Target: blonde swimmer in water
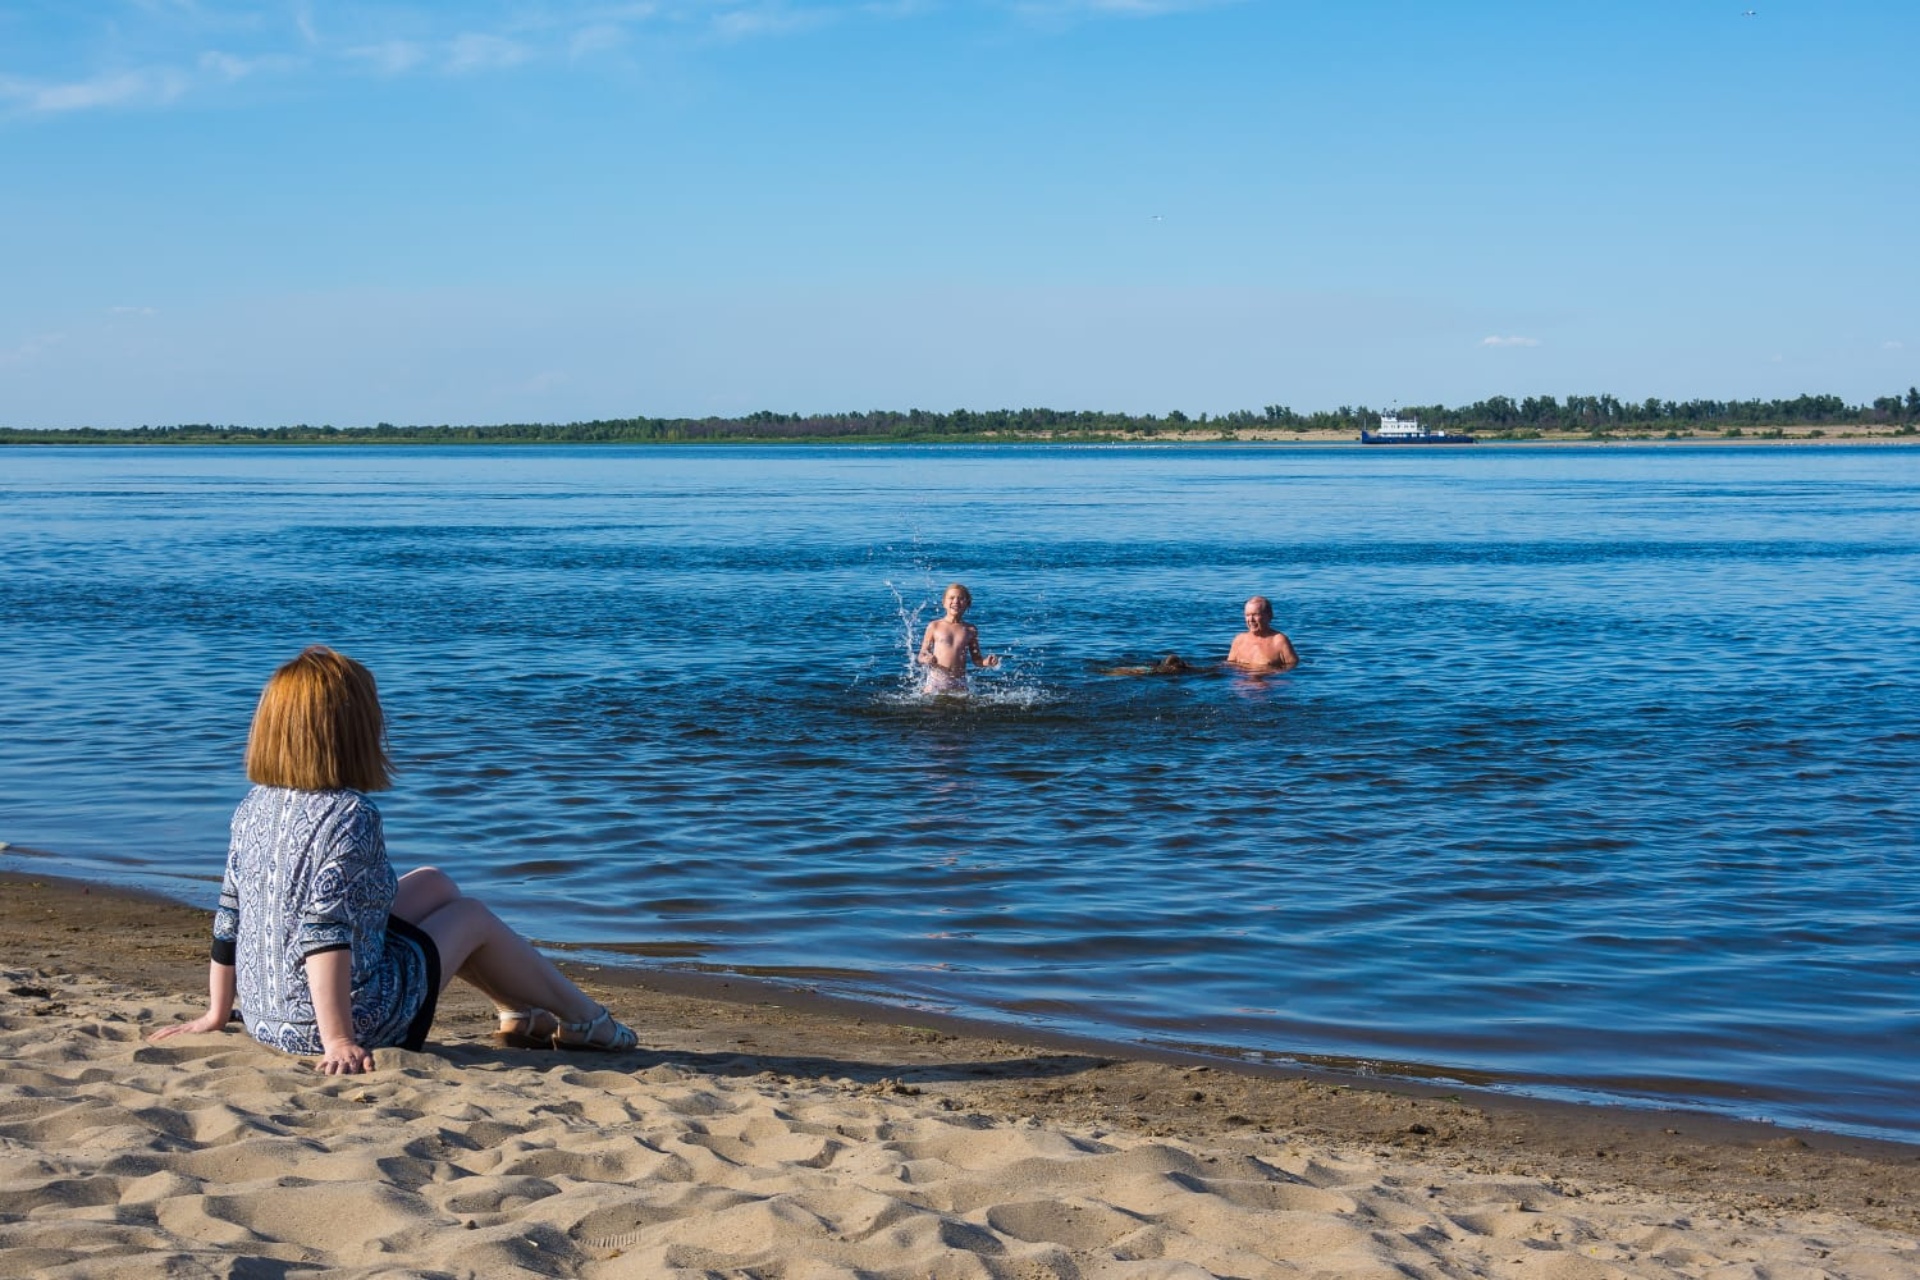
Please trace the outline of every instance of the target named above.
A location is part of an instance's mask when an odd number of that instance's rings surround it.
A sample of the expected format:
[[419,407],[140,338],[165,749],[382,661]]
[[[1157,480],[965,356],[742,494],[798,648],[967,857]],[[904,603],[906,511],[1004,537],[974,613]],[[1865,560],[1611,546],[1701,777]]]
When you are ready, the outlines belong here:
[[1000,665],[1000,656],[982,653],[976,628],[963,619],[973,600],[965,585],[956,582],[946,588],[941,601],[946,616],[929,623],[916,661],[928,670],[922,692],[933,694],[961,694],[967,691],[968,658],[985,669]]

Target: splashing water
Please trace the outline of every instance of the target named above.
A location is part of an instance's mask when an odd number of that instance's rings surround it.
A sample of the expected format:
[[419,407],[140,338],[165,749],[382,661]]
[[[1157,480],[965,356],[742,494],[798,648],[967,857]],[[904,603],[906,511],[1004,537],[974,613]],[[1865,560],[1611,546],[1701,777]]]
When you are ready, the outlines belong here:
[[[924,671],[917,658],[923,618],[930,603],[924,600],[916,605],[909,605],[899,586],[889,578],[885,584],[894,597],[896,613],[900,626],[902,661],[901,685],[917,690],[924,682]],[[930,590],[931,572],[923,574]]]
[[884,583],[893,597],[900,638],[902,665],[897,681],[873,695],[878,704],[893,707],[915,707],[958,711],[966,708],[1029,709],[1051,706],[1061,700],[1061,694],[1021,666],[1019,650],[1011,647],[998,650],[1001,661],[997,667],[969,667],[965,681],[937,688],[918,658],[925,625],[931,613],[939,613],[937,581],[929,564],[917,566],[924,596],[918,603],[910,603],[902,586],[890,577]]

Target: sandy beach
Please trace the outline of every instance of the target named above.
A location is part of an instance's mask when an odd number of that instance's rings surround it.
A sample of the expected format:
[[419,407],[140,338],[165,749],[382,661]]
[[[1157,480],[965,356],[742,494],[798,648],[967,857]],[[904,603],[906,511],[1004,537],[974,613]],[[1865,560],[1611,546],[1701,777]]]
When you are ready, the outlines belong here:
[[642,1031],[641,1051],[597,1057],[496,1049],[485,1004],[455,983],[425,1054],[382,1049],[374,1075],[327,1078],[234,1032],[148,1045],[146,1030],[199,1009],[206,916],[179,905],[15,869],[0,880],[0,1274],[84,1276],[1048,1277],[1501,1276],[1551,1280],[1630,1276],[1920,1276],[1920,1150],[1675,1114],[1533,1104],[1408,1086],[1240,1072],[1004,1038],[737,982],[571,968]]

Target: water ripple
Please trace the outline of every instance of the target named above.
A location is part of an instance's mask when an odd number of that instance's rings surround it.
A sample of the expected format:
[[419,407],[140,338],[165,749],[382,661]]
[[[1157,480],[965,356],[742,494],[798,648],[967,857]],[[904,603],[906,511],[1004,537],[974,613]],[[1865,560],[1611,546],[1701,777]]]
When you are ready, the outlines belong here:
[[[265,672],[303,644],[323,638],[369,661],[380,677],[401,773],[382,805],[397,862],[446,865],[547,941],[647,963],[769,975],[883,999],[1228,1054],[1561,1094],[1691,1105],[1866,1133],[1920,1137],[1910,1064],[1920,1044],[1920,871],[1914,855],[1920,688],[1911,659],[1920,451],[1834,450],[1483,450],[1444,459],[1353,450],[52,450],[10,453],[0,492],[7,661],[0,664],[0,840],[64,851],[75,868],[145,880],[204,901],[217,874],[250,708]],[[969,580],[985,647],[1007,658],[963,699],[922,698],[910,654],[946,580]],[[1214,668],[1253,590],[1272,595],[1307,664],[1264,680]],[[1185,677],[1126,679],[1105,673],[1174,650],[1204,665]]]

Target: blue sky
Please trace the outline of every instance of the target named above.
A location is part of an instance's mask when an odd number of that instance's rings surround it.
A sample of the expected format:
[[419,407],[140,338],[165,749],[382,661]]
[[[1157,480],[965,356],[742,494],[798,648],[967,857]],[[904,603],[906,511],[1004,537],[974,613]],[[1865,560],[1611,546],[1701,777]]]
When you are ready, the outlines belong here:
[[1273,0],[655,0],[371,4],[218,0],[10,0],[0,7],[0,425],[459,423],[877,408],[1045,407],[1188,413],[1609,392],[1626,398],[1892,394],[1920,381],[1920,7],[1909,0],[1400,3]]

